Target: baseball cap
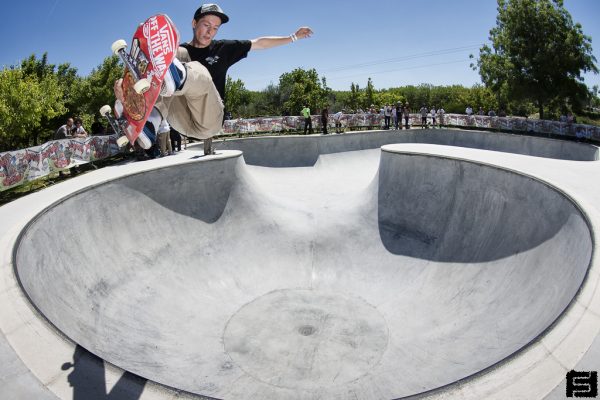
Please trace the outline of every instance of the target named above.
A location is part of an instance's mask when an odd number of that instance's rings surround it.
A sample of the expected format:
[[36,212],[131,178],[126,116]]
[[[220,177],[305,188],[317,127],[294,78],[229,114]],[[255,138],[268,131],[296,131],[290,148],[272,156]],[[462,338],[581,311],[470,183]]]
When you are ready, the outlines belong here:
[[223,11],[218,4],[210,3],[208,4],[204,4],[199,7],[196,11],[194,15],[194,20],[197,20],[201,18],[205,15],[214,15],[218,16],[221,20],[222,24],[229,22],[229,18]]

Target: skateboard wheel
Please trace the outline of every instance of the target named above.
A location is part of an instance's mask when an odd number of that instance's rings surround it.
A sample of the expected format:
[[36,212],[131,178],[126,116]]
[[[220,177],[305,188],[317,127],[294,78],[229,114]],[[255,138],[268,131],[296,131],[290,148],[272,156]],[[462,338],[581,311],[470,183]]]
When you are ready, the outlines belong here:
[[150,82],[146,79],[141,79],[134,84],[134,89],[138,94],[142,94],[147,91],[150,87]]
[[124,40],[121,39],[114,42],[111,47],[112,51],[115,55],[118,55],[120,50],[124,50],[127,46],[127,42]]
[[120,147],[122,147],[126,146],[129,141],[127,137],[126,136],[122,136],[117,139],[117,145]]
[[111,107],[109,105],[105,105],[101,107],[99,113],[100,111],[100,115],[105,116],[106,116],[112,112]]

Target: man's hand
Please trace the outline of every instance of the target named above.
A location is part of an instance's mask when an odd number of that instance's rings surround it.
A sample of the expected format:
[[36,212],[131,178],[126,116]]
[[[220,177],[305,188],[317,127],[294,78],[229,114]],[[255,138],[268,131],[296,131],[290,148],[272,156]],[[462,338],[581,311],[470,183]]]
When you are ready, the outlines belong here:
[[123,80],[122,78],[115,81],[114,86],[114,92],[117,100],[118,100],[122,103],[124,103],[124,93],[122,87]]
[[295,34],[298,39],[302,39],[311,37],[313,33],[313,31],[308,27],[300,27],[295,33]]

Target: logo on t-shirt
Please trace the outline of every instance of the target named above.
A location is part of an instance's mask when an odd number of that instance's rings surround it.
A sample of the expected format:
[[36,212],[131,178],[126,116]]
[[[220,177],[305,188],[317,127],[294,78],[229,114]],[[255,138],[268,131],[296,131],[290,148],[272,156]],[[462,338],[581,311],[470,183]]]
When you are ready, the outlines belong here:
[[208,64],[211,65],[212,65],[218,62],[219,58],[219,56],[215,56],[213,57],[208,57],[205,59]]

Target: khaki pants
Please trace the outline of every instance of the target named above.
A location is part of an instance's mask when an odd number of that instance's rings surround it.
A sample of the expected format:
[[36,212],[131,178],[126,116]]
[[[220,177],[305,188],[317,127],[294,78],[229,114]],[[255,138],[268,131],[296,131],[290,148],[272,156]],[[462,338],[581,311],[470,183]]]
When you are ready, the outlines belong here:
[[162,156],[165,156],[171,153],[172,153],[172,148],[170,138],[170,131],[165,131],[167,132],[162,132],[158,135],[160,147],[160,151]]
[[[207,139],[217,134],[222,128],[224,105],[207,69],[198,62],[185,62],[187,77],[182,89],[177,91],[170,97],[160,97],[155,106],[172,127],[183,134],[198,139]],[[179,58],[182,62],[187,60]]]

